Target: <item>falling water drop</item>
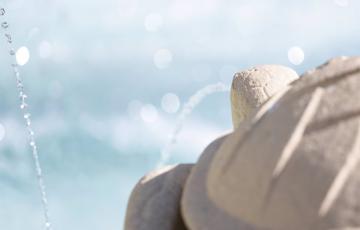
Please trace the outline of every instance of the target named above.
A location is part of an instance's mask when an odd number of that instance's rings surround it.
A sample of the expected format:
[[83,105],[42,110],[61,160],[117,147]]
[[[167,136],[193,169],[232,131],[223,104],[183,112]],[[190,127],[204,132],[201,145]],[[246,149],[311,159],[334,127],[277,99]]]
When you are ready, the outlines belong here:
[[[31,148],[31,152],[35,168],[37,179],[38,184],[40,191],[44,217],[46,230],[52,230],[50,219],[48,205],[46,190],[42,172],[41,165],[39,159],[38,149],[35,140],[34,135],[34,131],[32,130],[31,123],[30,114],[27,110],[28,106],[25,100],[27,96],[24,91],[24,88],[18,67],[27,63],[29,59],[30,55],[28,50],[26,47],[22,47],[15,53],[12,44],[12,38],[10,34],[4,32],[3,36],[4,35],[9,46],[9,54],[13,56],[15,54],[17,63],[12,63],[11,65],[15,78],[20,99],[20,107],[22,111],[24,118],[26,122],[26,127],[28,132],[29,144]],[[3,16],[5,13],[5,9],[0,8],[0,16]],[[1,25],[4,30],[10,25],[2,23]]]
[[48,223],[45,223],[46,228],[49,229],[51,228],[51,223],[47,222]]
[[28,131],[30,136],[34,136],[34,133],[30,128],[29,131]]
[[20,106],[20,107],[22,110],[25,109],[28,105],[26,103],[22,103]]
[[3,22],[1,25],[1,26],[3,29],[7,29],[9,26],[10,25],[6,22]]
[[19,97],[22,99],[26,99],[27,97],[27,95],[22,92],[20,94],[19,92]]
[[12,38],[10,34],[5,34],[5,38],[6,37],[8,43],[12,43]]
[[29,113],[25,113],[24,116],[23,116],[26,122],[28,129],[30,129],[31,123],[30,116],[32,115]]

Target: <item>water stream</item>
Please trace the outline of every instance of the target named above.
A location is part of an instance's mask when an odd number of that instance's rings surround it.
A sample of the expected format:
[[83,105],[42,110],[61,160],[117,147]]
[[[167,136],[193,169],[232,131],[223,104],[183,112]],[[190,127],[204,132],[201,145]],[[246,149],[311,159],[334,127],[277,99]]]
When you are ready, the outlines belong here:
[[5,17],[6,12],[4,8],[0,8],[1,25],[2,33],[5,38],[9,48],[9,54],[12,58],[13,62],[11,66],[16,82],[16,84],[20,101],[20,107],[23,117],[25,121],[28,138],[28,142],[30,146],[33,160],[35,167],[38,185],[40,190],[44,216],[45,222],[45,226],[46,230],[52,230],[49,214],[48,202],[43,174],[41,166],[39,159],[39,154],[38,149],[35,138],[35,133],[33,130],[31,120],[31,115],[27,101],[28,96],[25,92],[23,82],[20,74],[19,67],[16,60],[16,52],[13,45],[13,40],[11,35],[9,31],[9,23],[3,20]]

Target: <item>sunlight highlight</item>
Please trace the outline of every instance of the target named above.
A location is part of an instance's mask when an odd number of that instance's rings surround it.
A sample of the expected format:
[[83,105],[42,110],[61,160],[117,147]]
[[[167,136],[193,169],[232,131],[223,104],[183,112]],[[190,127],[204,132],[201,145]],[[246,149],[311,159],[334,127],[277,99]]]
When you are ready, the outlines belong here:
[[293,47],[291,47],[288,51],[288,58],[291,63],[295,65],[299,65],[303,63],[304,59],[304,52],[301,47],[295,46]]
[[22,46],[24,47],[21,47],[17,50],[16,55],[16,59],[17,63],[21,66],[25,65],[29,60],[30,58],[30,53],[28,49],[29,48]]

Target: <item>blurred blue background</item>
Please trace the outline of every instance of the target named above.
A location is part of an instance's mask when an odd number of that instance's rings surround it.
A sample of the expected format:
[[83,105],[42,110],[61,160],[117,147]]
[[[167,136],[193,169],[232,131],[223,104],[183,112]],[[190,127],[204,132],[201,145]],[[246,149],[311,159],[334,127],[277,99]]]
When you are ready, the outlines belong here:
[[[321,64],[331,57],[346,55],[359,55],[360,28],[359,23],[360,1],[351,0],[289,1],[271,0],[242,1],[198,0],[101,0],[96,1],[72,0],[0,0],[0,7],[6,8],[6,15],[0,19],[8,21],[15,46],[29,52],[29,59],[20,54],[21,70],[27,92],[47,187],[53,229],[66,229],[109,230],[122,229],[127,200],[132,187],[142,175],[154,168],[160,157],[160,152],[175,127],[177,117],[183,105],[194,92],[208,84],[219,82],[229,85],[235,71],[259,64],[282,64],[292,67],[299,73]],[[44,229],[40,198],[30,153],[23,119],[20,112],[15,82],[10,66],[11,61],[3,35],[0,44],[0,230],[35,230]],[[231,129],[231,117],[228,93],[217,93],[206,98],[186,121],[169,163],[194,162],[207,144],[217,136]]]

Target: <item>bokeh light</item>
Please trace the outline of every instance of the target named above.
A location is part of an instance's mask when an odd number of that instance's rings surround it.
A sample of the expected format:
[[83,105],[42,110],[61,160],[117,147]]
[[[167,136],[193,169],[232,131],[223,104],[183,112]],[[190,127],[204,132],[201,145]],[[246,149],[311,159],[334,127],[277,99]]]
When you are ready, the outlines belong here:
[[172,114],[170,113],[175,113],[179,110],[180,106],[180,100],[178,96],[176,94],[172,93],[166,93],[162,98],[161,103],[162,109],[166,112]]
[[171,63],[173,59],[173,56],[171,51],[167,49],[160,49],[155,52],[153,59],[155,66],[160,69],[164,69],[168,67]]
[[301,47],[295,46],[293,47],[291,47],[288,51],[288,58],[291,63],[295,65],[299,65],[303,63],[304,59],[304,52]]
[[158,112],[155,106],[151,104],[145,104],[141,109],[140,113],[142,120],[146,123],[153,123],[157,121],[158,117]]
[[22,66],[26,64],[26,62],[27,64],[30,58],[30,53],[28,49],[29,48],[22,46],[24,47],[21,47],[17,50],[16,55],[16,60],[18,64]]
[[45,59],[51,57],[53,51],[53,47],[51,43],[47,41],[43,41],[39,44],[38,49],[38,53],[41,58]]

